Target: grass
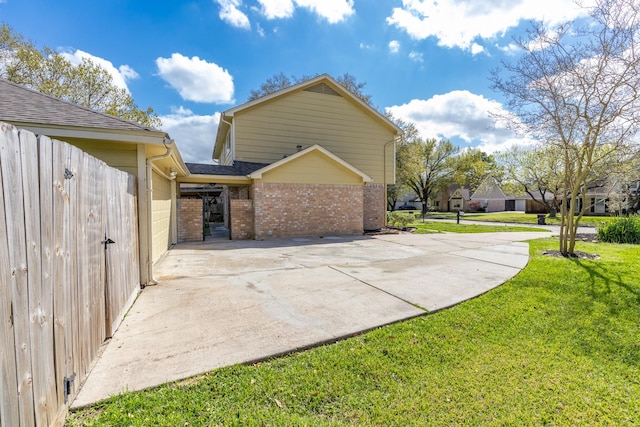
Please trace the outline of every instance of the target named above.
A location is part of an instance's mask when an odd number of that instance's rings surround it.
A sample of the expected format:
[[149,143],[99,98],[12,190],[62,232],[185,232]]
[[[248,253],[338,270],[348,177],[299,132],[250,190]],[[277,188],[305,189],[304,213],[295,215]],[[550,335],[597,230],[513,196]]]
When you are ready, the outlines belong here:
[[[465,213],[464,219],[473,221],[500,222],[526,224],[537,224],[537,214],[527,214],[519,212],[502,212],[500,213],[481,214],[471,213]],[[602,216],[584,216],[579,223],[584,226],[597,226],[611,221],[616,217]],[[546,224],[559,225],[562,218],[558,215],[556,218],[551,218],[547,216],[545,219]]]
[[547,230],[539,228],[516,226],[494,225],[470,224],[460,224],[444,222],[416,221],[410,225],[416,228],[415,234],[427,234],[437,232],[470,233],[503,232],[548,232]]
[[477,298],[442,311],[389,326],[330,345],[252,365],[223,368],[189,380],[138,393],[126,393],[69,415],[68,426],[258,426],[295,426],[530,425],[541,426],[606,425],[626,426],[640,425],[640,267],[637,246],[577,242],[577,250],[601,255],[599,260],[554,258],[542,255],[543,250],[556,247],[557,240],[550,238],[531,242],[531,259],[526,268],[511,281]]

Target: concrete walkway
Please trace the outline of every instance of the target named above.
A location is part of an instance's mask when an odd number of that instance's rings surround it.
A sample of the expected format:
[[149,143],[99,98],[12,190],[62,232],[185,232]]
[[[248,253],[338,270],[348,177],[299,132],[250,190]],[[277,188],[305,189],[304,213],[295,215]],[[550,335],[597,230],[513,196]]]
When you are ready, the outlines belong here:
[[218,241],[178,245],[163,258],[155,270],[160,283],[143,291],[113,338],[106,347],[71,407],[81,407],[127,390],[139,390],[192,376],[224,366],[255,361],[347,337],[373,328],[445,308],[483,293],[503,283],[522,269],[528,262],[528,244],[522,241],[549,236],[544,233],[489,233],[483,234],[382,235],[373,237],[357,236],[282,239],[267,241]]

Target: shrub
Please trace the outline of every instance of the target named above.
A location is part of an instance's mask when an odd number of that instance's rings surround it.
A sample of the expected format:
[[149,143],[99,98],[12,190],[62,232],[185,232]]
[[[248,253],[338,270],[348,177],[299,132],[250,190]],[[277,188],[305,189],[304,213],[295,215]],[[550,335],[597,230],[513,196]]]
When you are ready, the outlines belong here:
[[393,212],[387,212],[387,222],[389,225],[404,229],[415,220],[414,214],[406,212],[401,212],[395,211]]
[[630,217],[619,217],[614,220],[607,223],[603,223],[597,230],[597,236],[600,241],[612,243],[621,243],[640,244],[640,216],[634,216]]
[[467,205],[467,208],[469,211],[476,212],[484,211],[484,207],[483,209],[482,204],[479,200],[470,200]]

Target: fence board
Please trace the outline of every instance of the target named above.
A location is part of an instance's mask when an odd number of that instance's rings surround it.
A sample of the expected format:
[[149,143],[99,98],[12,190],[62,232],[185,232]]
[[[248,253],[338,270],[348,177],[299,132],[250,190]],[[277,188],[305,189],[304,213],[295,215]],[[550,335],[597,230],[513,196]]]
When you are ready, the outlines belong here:
[[54,253],[54,332],[57,393],[58,407],[63,407],[65,394],[64,385],[64,379],[68,377],[73,373],[72,358],[72,345],[71,306],[70,267],[69,260],[70,256],[66,217],[68,215],[70,199],[67,181],[65,177],[65,168],[69,154],[69,147],[64,144],[53,144],[53,158],[52,173],[54,185],[53,210],[53,224],[55,248]]
[[81,378],[83,378],[85,372],[82,357],[82,342],[83,338],[80,318],[82,310],[80,305],[82,301],[79,288],[78,266],[77,257],[78,248],[77,244],[78,226],[78,202],[80,173],[82,172],[82,157],[84,153],[78,148],[73,146],[69,146],[69,158],[67,168],[72,171],[72,175],[71,179],[67,180],[69,184],[69,195],[70,199],[68,216],[65,219],[68,232],[70,255],[69,259],[70,269],[71,304],[69,308],[72,313],[71,317],[72,321],[72,375],[78,379],[72,382],[70,388],[70,396],[75,395],[79,388]]
[[40,186],[39,173],[33,173],[39,169],[39,155],[38,142],[34,134],[20,130],[19,134],[24,206],[24,219],[27,255],[27,269],[29,310],[31,349],[31,365],[33,381],[35,416],[36,425],[49,425],[48,405],[54,402],[49,402],[50,389],[55,387],[55,378],[50,357],[42,357],[51,353],[53,349],[53,341],[52,328],[50,320],[52,309],[50,299],[50,289],[45,288],[42,275],[41,215],[48,215],[48,211],[42,211],[40,204]]
[[15,128],[4,134],[8,137],[3,140],[0,152],[3,170],[3,189],[5,201],[6,219],[9,257],[11,276],[11,292],[13,296],[13,324],[16,353],[16,360],[18,387],[18,405],[20,413],[20,425],[26,426],[34,425],[33,412],[33,389],[31,365],[31,346],[29,316],[26,237],[25,233],[21,162],[20,157],[18,133]]
[[8,150],[9,133],[13,132],[13,127],[0,122],[0,189],[4,190],[0,192],[0,388],[3,392],[0,396],[0,426],[10,427],[19,425],[19,413],[16,409],[19,405],[18,401],[17,386],[16,356],[12,314],[12,307],[13,295],[11,287],[11,273],[8,244],[9,240],[7,232],[7,217],[12,215],[11,211],[5,211],[4,188],[5,188],[3,175],[10,173],[9,168],[5,168],[3,151]]
[[[88,253],[89,243],[87,233],[89,226],[89,215],[88,196],[89,188],[88,169],[86,156],[81,156],[77,161],[73,158],[71,163],[74,170],[74,175],[73,179],[76,184],[77,193],[71,196],[72,206],[76,214],[75,252],[72,256],[76,263],[77,269],[77,281],[74,287],[76,301],[72,304],[76,311],[74,318],[74,336],[75,372],[81,379],[86,369],[85,362],[88,358],[89,346],[84,343],[90,339],[89,333],[91,319],[90,294],[91,279],[89,271],[89,257]],[[85,337],[84,341],[80,337]]]
[[51,140],[45,136],[40,136],[37,143],[38,149],[38,157],[40,212],[41,281],[41,307],[47,319],[43,326],[43,339],[47,339],[45,345],[43,345],[41,357],[44,363],[43,372],[47,386],[46,395],[46,402],[48,425],[53,423],[58,413],[56,393],[57,392],[55,372],[55,362],[53,356],[55,354],[53,326],[53,293],[54,289],[53,274],[53,212],[53,181],[52,170],[53,156]]

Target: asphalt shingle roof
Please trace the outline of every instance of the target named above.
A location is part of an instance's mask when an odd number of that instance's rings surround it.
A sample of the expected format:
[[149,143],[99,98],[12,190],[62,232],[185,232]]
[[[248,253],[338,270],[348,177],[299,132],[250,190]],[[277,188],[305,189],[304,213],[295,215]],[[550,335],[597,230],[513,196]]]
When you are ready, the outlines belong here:
[[160,132],[161,131],[105,114],[52,97],[22,86],[15,84],[4,79],[0,79],[0,120],[10,122],[32,123],[46,125],[58,125],[91,128]]
[[213,165],[209,164],[187,163],[186,164],[191,174],[213,175],[236,176],[245,176],[268,165],[267,163],[246,162],[240,161],[234,161],[233,166]]

